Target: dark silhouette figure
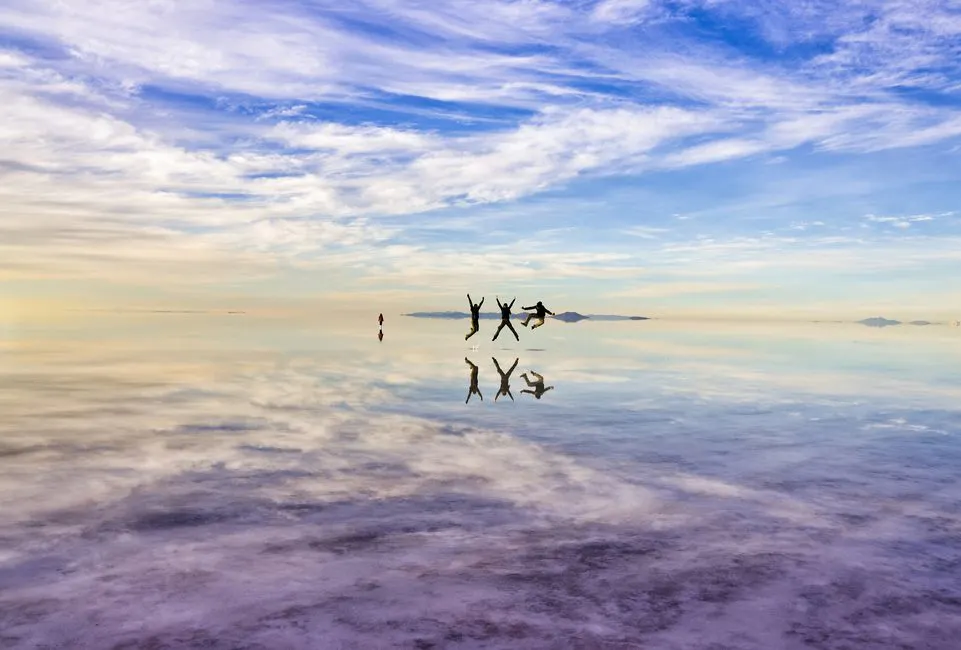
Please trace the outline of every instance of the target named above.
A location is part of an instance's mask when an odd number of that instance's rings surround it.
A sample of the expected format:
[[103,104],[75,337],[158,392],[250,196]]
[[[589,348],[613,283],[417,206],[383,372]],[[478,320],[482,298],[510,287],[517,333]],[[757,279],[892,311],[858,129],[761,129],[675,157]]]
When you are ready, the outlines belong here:
[[384,331],[380,330],[378,332],[378,337],[379,341],[382,341],[384,336],[383,332]]
[[539,322],[534,324],[530,329],[535,329],[540,326],[544,325],[545,319],[547,314],[556,315],[546,308],[540,300],[533,306],[521,308],[525,310],[534,310],[532,313],[528,314],[526,318],[522,323],[523,326],[527,327],[529,322],[534,318],[538,318]]
[[522,373],[522,376],[529,387],[533,388],[533,390],[525,389],[520,392],[533,395],[538,400],[548,391],[555,387],[551,386],[545,388],[543,376],[531,369],[530,374],[536,377],[536,381],[532,382],[529,378],[527,373]]
[[469,339],[472,336],[479,331],[479,317],[480,309],[485,299],[483,296],[479,303],[475,304],[472,301],[468,292],[467,296],[471,313],[471,331],[465,336],[465,340]]
[[478,386],[478,366],[474,364],[465,356],[465,362],[470,366],[471,370],[469,392],[464,404],[468,403],[473,394],[477,394],[483,402],[483,397]]
[[518,364],[519,359],[515,357],[515,361],[506,374],[502,370],[496,358],[492,357],[496,369],[500,376],[500,386],[497,394],[495,397],[495,403],[500,396],[505,395],[510,397],[513,402],[514,400],[509,384],[510,376]]
[[382,313],[380,313],[378,319],[379,326],[381,327],[383,326],[384,318]]
[[516,331],[513,327],[510,321],[511,317],[511,308],[516,300],[516,298],[509,303],[502,303],[499,301],[499,297],[496,297],[497,303],[501,310],[501,322],[497,328],[495,334],[492,339],[492,341],[496,340],[501,330],[506,326],[508,327],[515,337],[516,340],[519,341],[519,337]]

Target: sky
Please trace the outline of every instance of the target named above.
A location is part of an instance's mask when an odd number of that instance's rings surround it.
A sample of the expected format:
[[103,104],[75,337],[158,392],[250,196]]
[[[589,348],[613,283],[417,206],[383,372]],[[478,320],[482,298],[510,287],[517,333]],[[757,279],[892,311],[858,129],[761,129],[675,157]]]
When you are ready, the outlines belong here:
[[673,316],[829,317],[961,318],[961,6],[952,0],[753,1],[703,0],[365,0],[253,2],[249,0],[5,0],[0,9],[0,304],[6,311],[87,307],[393,311],[465,308],[464,294],[541,299],[552,309]]

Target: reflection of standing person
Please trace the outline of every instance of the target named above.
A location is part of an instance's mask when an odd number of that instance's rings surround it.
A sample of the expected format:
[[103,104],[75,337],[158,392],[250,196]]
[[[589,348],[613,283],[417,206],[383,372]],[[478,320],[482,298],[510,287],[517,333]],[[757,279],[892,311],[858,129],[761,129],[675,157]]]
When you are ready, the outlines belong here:
[[378,337],[379,341],[382,341],[384,336],[383,332],[384,331],[380,330],[378,332]]
[[470,398],[473,394],[477,394],[483,402],[483,397],[478,386],[478,366],[474,364],[465,356],[465,362],[470,366],[471,370],[469,392],[465,404],[469,402]]
[[547,314],[556,315],[546,308],[540,300],[533,306],[521,308],[525,310],[534,310],[532,313],[528,314],[526,318],[522,323],[523,326],[527,327],[529,322],[534,318],[538,318],[539,322],[534,324],[530,329],[535,329],[538,327],[543,325]]
[[509,303],[502,303],[499,301],[499,297],[496,297],[497,303],[501,310],[501,322],[497,328],[494,336],[491,341],[496,340],[501,330],[506,326],[507,326],[514,335],[516,340],[519,341],[519,337],[516,331],[510,322],[511,314],[511,308],[516,300],[516,297]]
[[532,382],[528,376],[528,373],[522,373],[522,376],[529,387],[533,387],[533,390],[525,389],[520,392],[533,395],[537,400],[541,399],[542,395],[555,387],[551,386],[545,388],[543,376],[531,369],[530,374],[536,377],[536,381]]
[[379,326],[381,327],[383,326],[384,318],[382,313],[380,313],[378,319]]
[[469,339],[472,336],[479,331],[479,315],[480,309],[485,299],[483,296],[479,303],[475,304],[472,301],[468,292],[467,296],[469,303],[471,314],[471,331],[465,336],[465,340]]
[[495,403],[501,395],[508,395],[513,402],[514,400],[509,384],[510,376],[518,364],[519,359],[516,357],[514,363],[506,373],[503,372],[496,358],[492,357],[495,366],[497,371],[500,375],[500,385],[499,390],[495,398]]

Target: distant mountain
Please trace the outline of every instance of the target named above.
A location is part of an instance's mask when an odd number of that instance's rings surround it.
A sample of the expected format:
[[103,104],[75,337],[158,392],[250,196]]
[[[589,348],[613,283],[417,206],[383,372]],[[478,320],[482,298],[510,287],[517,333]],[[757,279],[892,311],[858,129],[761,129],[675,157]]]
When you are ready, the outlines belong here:
[[933,324],[929,321],[923,320],[917,320],[909,322],[911,325],[920,326],[924,326]]
[[590,318],[591,317],[574,312],[569,311],[567,312],[563,312],[555,315],[553,319],[559,320],[565,322],[578,322],[578,321]]
[[[441,312],[417,312],[402,314],[404,316],[419,318],[448,319],[454,320],[470,318],[470,312],[450,311],[445,311]],[[479,314],[479,318],[483,320],[500,320],[500,312],[483,312]],[[525,313],[512,313],[512,319],[522,319],[526,317]]]
[[[563,322],[572,323],[587,319],[602,321],[625,321],[630,320],[635,321],[648,320],[648,317],[636,316],[608,315],[585,315],[571,311],[556,314],[553,318]],[[410,317],[421,318],[448,319],[454,320],[470,318],[470,312],[454,311],[444,311],[440,312],[414,312],[402,315]],[[480,313],[480,319],[493,320],[499,320],[501,315],[497,312]],[[524,311],[512,314],[512,319],[524,319],[527,315]]]
[[[418,312],[403,314],[402,315],[411,317],[424,318],[451,319],[465,319],[470,317],[470,314],[466,312],[452,311],[447,311],[443,312]],[[500,316],[489,313],[481,313],[479,318],[486,319],[492,319]]]
[[649,320],[649,317],[633,316],[592,314],[585,317],[597,321],[626,321],[630,320],[635,321]]
[[871,327],[875,327],[882,328],[888,326],[893,326],[901,324],[901,321],[887,319],[882,317],[874,317],[856,321],[859,323]]

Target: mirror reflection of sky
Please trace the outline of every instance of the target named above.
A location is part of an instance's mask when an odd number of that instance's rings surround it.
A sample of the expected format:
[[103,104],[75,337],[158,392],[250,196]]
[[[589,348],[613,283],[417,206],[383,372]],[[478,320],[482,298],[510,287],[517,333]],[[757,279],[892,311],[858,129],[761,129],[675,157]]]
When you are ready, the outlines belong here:
[[[961,630],[961,494],[956,477],[961,454],[960,330],[938,326],[874,329],[838,324],[757,327],[653,322],[563,324],[552,320],[535,332],[519,328],[521,341],[491,341],[492,323],[466,344],[467,322],[388,317],[380,342],[375,322],[321,327],[202,315],[110,315],[91,324],[16,331],[0,342],[0,634],[4,647],[357,647],[946,648]],[[501,381],[493,360],[510,373],[511,394],[494,401]],[[554,387],[536,400],[522,374]],[[478,366],[478,394],[468,398],[472,370],[464,358]]]

